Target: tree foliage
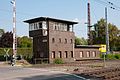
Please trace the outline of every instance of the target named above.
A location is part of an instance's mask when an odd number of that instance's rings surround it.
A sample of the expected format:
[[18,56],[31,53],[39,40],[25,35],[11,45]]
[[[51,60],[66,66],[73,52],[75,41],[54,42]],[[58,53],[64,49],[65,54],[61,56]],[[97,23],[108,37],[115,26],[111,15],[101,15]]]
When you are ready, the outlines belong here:
[[[106,24],[104,19],[99,19],[101,20],[97,22],[94,26],[95,30],[93,32],[92,30],[93,40],[93,44],[105,44],[106,42],[106,38],[105,25]],[[120,46],[120,45],[117,44],[120,44],[120,43],[118,43],[120,40],[120,36],[117,36],[120,34],[120,30],[118,30],[117,26],[113,24],[109,23],[108,26],[109,32],[109,36],[110,48],[113,50],[118,50],[118,49]]]
[[5,33],[4,30],[5,29],[0,29],[0,37]]
[[18,47],[23,48],[31,48],[32,46],[32,39],[26,36],[22,36],[24,37],[18,37],[17,41],[18,39]]
[[[8,32],[4,33],[4,30],[0,29],[2,31],[0,33],[2,33],[2,36],[0,38],[0,47],[3,48],[12,48],[13,46],[13,33],[12,32]],[[20,48],[31,48],[32,46],[32,39],[26,36],[22,36],[24,37],[18,37],[17,40],[17,46]]]
[[13,33],[11,32],[5,32],[7,33],[3,33],[0,40],[0,47],[5,48],[6,47],[7,48],[11,48],[13,45]]
[[75,37],[75,45],[87,45],[88,44],[86,39],[82,38]]

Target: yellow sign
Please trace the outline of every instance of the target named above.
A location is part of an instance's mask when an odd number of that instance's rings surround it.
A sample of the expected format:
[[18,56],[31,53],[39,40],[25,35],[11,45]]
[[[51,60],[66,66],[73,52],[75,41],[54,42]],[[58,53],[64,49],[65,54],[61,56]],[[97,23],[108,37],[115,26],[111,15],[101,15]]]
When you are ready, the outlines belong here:
[[99,47],[100,52],[106,52],[106,45],[101,45],[100,49]]

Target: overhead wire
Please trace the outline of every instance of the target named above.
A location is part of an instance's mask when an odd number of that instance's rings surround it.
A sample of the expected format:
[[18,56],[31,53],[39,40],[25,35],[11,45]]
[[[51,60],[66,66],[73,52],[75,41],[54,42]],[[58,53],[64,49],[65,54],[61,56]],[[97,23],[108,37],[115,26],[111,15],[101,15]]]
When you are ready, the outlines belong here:
[[110,8],[117,11],[120,11],[120,7],[111,2],[107,0],[106,1],[100,0],[93,0],[97,2],[98,2],[98,3]]

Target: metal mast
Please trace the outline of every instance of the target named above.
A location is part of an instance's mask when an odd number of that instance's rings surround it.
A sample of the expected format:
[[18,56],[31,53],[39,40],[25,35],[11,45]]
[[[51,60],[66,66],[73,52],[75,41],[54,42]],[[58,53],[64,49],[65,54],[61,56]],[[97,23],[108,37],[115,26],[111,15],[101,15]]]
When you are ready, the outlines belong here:
[[88,19],[87,23],[88,29],[88,43],[89,45],[92,44],[92,34],[90,33],[91,31],[91,26],[92,28],[91,24],[91,20],[90,11],[90,0],[88,0],[88,5],[87,3],[88,9]]
[[12,1],[13,7],[13,58],[15,58],[17,53],[17,44],[16,31],[16,0],[14,0]]
[[105,14],[106,26],[105,31],[106,29],[106,50],[107,54],[110,52],[109,47],[109,31],[107,21],[107,7],[105,7]]

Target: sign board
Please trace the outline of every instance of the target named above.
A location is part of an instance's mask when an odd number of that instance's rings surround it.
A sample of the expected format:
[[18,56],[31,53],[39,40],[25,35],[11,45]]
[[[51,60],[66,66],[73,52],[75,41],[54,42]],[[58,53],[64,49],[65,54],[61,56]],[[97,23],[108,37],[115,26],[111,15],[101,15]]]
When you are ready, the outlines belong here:
[[101,45],[100,49],[99,47],[100,52],[106,52],[106,45]]

